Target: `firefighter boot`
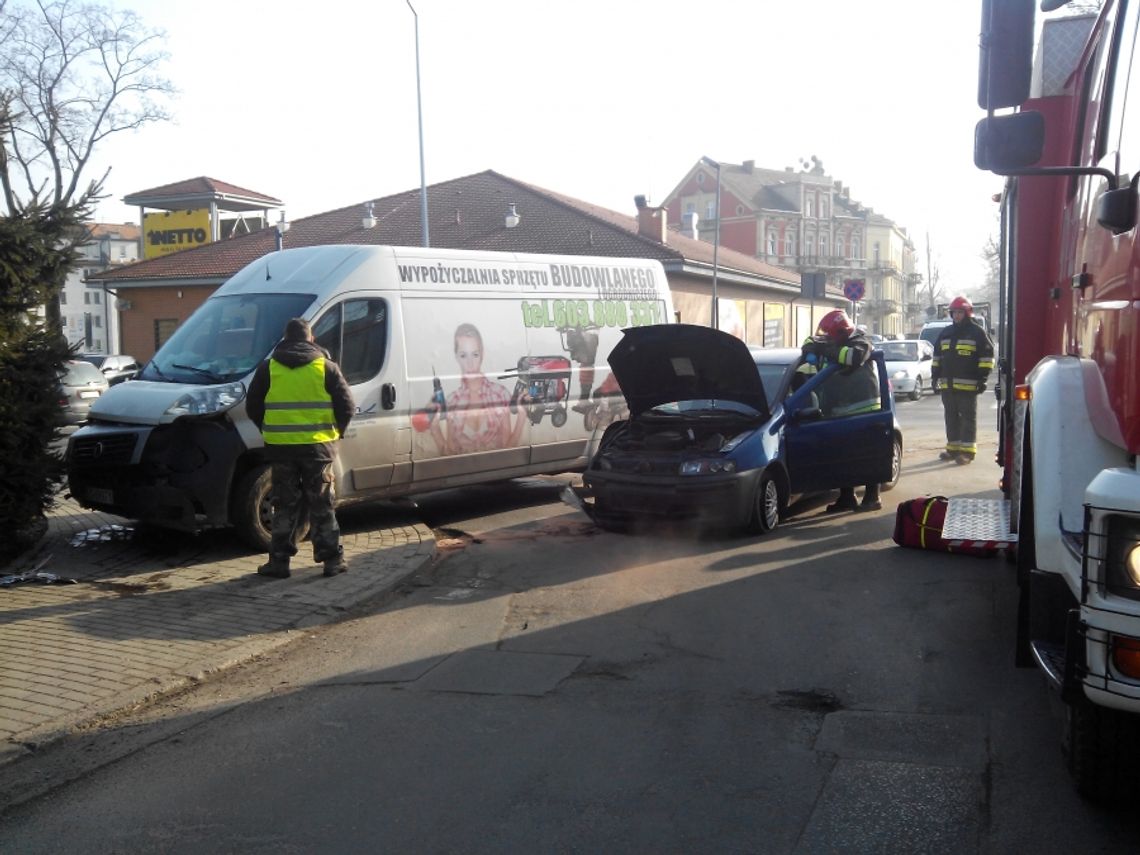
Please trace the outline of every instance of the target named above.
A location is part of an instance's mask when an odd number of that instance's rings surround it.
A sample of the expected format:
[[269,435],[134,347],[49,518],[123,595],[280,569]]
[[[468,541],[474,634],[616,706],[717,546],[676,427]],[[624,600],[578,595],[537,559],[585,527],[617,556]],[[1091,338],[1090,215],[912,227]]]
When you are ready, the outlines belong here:
[[826,513],[835,513],[843,511],[853,511],[858,510],[859,506],[855,496],[854,487],[841,487],[838,499],[833,503],[826,507]]
[[879,484],[875,484],[866,486],[863,498],[858,510],[862,512],[881,510],[882,504],[879,495]]

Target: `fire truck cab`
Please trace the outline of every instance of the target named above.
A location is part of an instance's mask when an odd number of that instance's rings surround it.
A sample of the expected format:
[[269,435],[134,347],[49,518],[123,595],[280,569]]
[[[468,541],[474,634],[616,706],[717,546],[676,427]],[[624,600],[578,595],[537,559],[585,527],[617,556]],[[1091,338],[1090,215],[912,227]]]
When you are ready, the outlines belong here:
[[1000,324],[998,330],[999,462],[1018,571],[1018,665],[1037,665],[1057,690],[1066,707],[1065,745],[1069,768],[1082,795],[1110,801],[1129,792],[1140,779],[1140,476],[1140,244],[1137,227],[1137,190],[1140,183],[1140,62],[1135,62],[1140,0],[1105,0],[1098,15],[1065,14],[1066,0],[1042,0],[1042,10],[1059,13],[1037,26],[1035,0],[983,0],[979,106],[988,112],[975,128],[975,165],[1007,178],[1002,200]]

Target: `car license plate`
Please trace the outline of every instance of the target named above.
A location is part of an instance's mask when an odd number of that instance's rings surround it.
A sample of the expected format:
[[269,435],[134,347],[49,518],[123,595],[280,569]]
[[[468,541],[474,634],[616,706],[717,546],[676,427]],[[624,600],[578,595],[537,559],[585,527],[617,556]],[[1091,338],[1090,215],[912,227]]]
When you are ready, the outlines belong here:
[[89,391],[80,391],[78,394],[80,399],[91,399],[100,397],[100,392],[96,390],[91,390]]
[[105,488],[87,488],[86,493],[87,499],[92,502],[103,504],[113,504],[113,491]]

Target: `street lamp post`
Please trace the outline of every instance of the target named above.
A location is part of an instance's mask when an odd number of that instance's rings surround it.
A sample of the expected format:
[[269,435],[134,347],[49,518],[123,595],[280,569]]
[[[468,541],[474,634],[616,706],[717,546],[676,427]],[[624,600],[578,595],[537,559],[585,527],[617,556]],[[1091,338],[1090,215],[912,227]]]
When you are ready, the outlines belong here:
[[419,134],[419,147],[421,186],[421,203],[422,241],[425,248],[430,246],[424,158],[422,111],[420,76],[419,42],[418,35],[418,14],[409,0],[405,0],[412,12],[415,20],[415,40],[418,120]]
[[714,237],[713,272],[711,291],[712,292],[711,325],[714,329],[719,329],[718,276],[718,261],[721,207],[721,164],[705,155],[701,160],[716,170],[715,216]]

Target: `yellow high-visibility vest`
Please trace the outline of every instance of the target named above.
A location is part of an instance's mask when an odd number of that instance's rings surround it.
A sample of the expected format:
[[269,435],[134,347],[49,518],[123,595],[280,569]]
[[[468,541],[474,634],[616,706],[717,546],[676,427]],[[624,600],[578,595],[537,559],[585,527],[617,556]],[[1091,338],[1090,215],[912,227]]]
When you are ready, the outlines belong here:
[[272,358],[269,364],[270,382],[265,401],[265,414],[262,429],[264,441],[272,445],[312,444],[335,441],[340,437],[336,427],[331,395],[324,389],[325,359],[318,358],[309,363],[292,369]]

